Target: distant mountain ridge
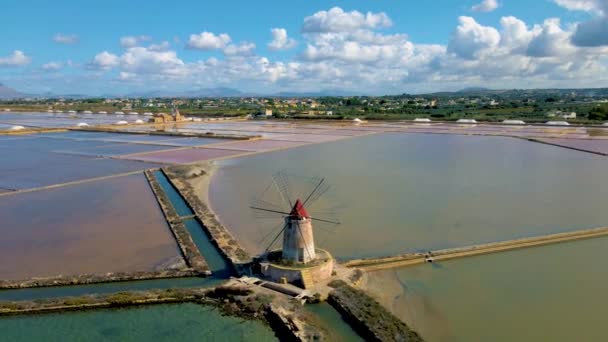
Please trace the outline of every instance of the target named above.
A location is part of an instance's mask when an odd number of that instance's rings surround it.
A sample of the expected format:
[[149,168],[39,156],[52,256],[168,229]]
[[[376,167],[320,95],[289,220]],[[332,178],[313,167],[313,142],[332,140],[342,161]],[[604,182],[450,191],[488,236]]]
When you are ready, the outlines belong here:
[[21,93],[14,89],[9,87],[4,86],[1,82],[0,84],[0,99],[7,100],[18,98],[21,98],[26,96],[25,94]]
[[[204,88],[182,91],[158,90],[120,94],[104,94],[94,95],[72,94],[56,94],[49,92],[38,94],[25,94],[0,83],[0,100],[6,100],[29,97],[82,99],[88,98],[202,98],[239,97],[290,97],[294,98],[301,97],[334,97],[369,96],[359,92],[339,90],[322,90],[315,92],[305,92],[285,91],[273,93],[265,93],[245,92],[237,89],[226,87]],[[467,87],[457,91],[446,91],[417,94],[384,95],[384,97],[452,97],[479,96],[498,96],[508,98],[532,96],[594,96],[608,97],[608,88],[536,89],[493,89],[481,87]]]

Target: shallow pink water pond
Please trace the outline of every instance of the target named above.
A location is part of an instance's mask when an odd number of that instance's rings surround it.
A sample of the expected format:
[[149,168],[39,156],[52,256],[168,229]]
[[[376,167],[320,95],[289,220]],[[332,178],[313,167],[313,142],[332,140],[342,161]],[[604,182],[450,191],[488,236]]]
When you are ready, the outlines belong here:
[[592,139],[568,139],[550,138],[546,138],[541,140],[546,142],[565,146],[585,150],[595,152],[604,153],[608,154],[608,140]]
[[22,279],[37,276],[42,277],[88,273],[99,274],[109,272],[152,271],[167,261],[180,259],[180,252],[154,196],[143,174],[137,174],[52,189],[0,196],[0,216],[2,220],[0,227],[0,261],[0,279]]
[[129,159],[150,162],[186,164],[198,161],[202,161],[231,156],[244,153],[243,151],[235,150],[229,150],[226,145],[226,149],[214,148],[190,148],[165,151],[148,153],[136,154],[125,157]]
[[256,152],[277,149],[294,147],[299,146],[306,144],[305,142],[288,141],[268,140],[252,140],[248,141],[241,141],[226,143],[227,144],[209,145],[203,147],[208,149],[216,148],[229,149],[233,150],[248,151]]

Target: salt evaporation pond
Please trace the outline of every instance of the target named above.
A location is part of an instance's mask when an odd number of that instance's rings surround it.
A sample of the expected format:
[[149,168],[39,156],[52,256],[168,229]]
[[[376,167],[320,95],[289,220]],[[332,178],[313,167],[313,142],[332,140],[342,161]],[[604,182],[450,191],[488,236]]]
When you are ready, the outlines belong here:
[[[604,157],[558,147],[508,138],[446,135],[382,134],[222,161],[210,189],[213,208],[247,248],[258,251],[266,245],[257,242],[278,222],[266,220],[255,220],[249,209],[251,195],[259,194],[267,185],[271,174],[283,168],[306,175],[326,176],[334,186],[333,193],[320,208],[338,202],[336,213],[343,223],[334,235],[315,229],[317,241],[336,255],[344,258],[402,253],[408,251],[441,248],[606,225],[608,217],[604,204],[608,189],[600,170],[605,170],[608,163]],[[608,314],[608,297],[605,293],[608,276],[601,263],[608,255],[608,237],[476,257],[410,268],[370,273],[368,285],[373,295],[430,341],[539,341],[604,340],[603,320]]]
[[256,220],[250,208],[252,196],[259,195],[270,182],[272,174],[282,169],[305,176],[317,175],[326,177],[334,189],[318,207],[309,208],[314,217],[316,209],[332,207],[342,223],[332,234],[318,228],[315,232],[317,242],[339,258],[382,256],[408,252],[460,246],[586,228],[605,226],[608,220],[605,204],[608,186],[600,170],[608,169],[608,160],[600,156],[512,138],[470,136],[385,133],[219,161],[219,169],[213,179],[210,190],[212,206],[222,220],[245,247],[254,252],[262,250],[267,242],[260,242],[281,220]]
[[0,330],[2,330],[2,339],[8,341],[97,341],[104,340],[127,341],[174,341],[178,340],[189,341],[273,341],[277,340],[270,328],[259,322],[224,316],[217,309],[190,303],[184,304],[158,305],[125,309],[87,311],[10,317],[0,319]]
[[370,287],[375,295],[394,312],[430,341],[602,341],[606,339],[605,322],[608,312],[608,296],[605,291],[608,284],[608,274],[602,261],[608,259],[608,237],[594,239],[455,260],[438,264],[429,264],[393,271],[374,272],[370,276]]
[[0,196],[0,216],[2,220],[0,227],[0,260],[11,260],[0,264],[0,279],[24,279],[32,277],[83,274],[104,274],[109,272],[152,271],[182,260],[177,244],[143,174],[130,175],[51,189]]
[[[93,155],[82,154],[97,149],[98,153],[121,154],[134,150],[127,143],[118,147],[116,143],[90,140],[78,140],[51,138],[47,136],[28,136],[20,138],[4,137],[0,139],[0,188],[9,189],[25,189],[127,172],[131,172],[161,166],[158,164],[116,159],[98,158]],[[148,149],[145,145],[143,149]]]

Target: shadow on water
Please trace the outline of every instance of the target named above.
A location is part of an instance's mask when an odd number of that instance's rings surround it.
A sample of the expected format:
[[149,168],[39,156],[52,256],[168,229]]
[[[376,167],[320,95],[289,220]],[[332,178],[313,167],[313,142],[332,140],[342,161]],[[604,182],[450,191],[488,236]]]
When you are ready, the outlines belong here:
[[221,255],[217,247],[211,242],[210,238],[199,222],[195,219],[188,219],[183,222],[191,235],[194,242],[207,262],[214,277],[219,278],[229,278],[232,274],[231,267],[227,260]]
[[320,324],[324,325],[330,336],[328,336],[328,340],[335,341],[364,341],[364,339],[358,335],[336,310],[329,304],[325,302],[322,303],[305,305],[305,310],[311,313],[318,320]]

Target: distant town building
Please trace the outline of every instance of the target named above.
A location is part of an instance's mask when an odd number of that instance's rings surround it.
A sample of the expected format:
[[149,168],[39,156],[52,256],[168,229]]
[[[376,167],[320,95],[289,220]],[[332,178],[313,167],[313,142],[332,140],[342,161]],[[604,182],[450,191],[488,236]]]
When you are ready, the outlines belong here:
[[273,115],[273,111],[270,109],[265,109],[265,112],[264,112],[266,116],[271,116]]
[[574,119],[577,117],[577,113],[575,112],[570,112],[554,111],[556,112],[551,112],[546,115],[549,117],[557,117],[567,119]]

